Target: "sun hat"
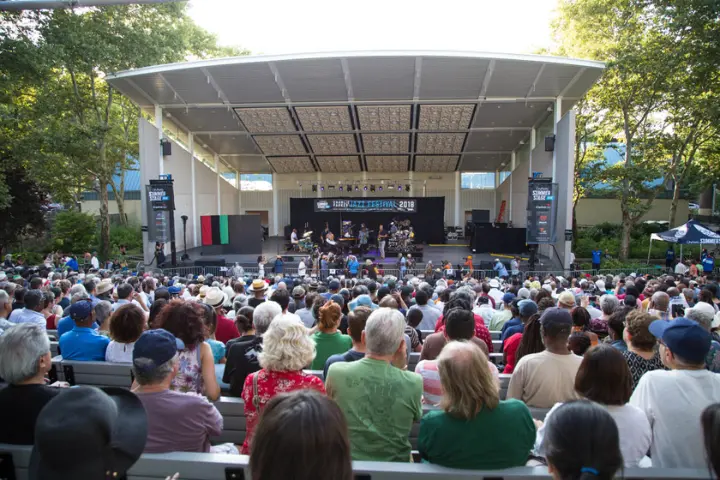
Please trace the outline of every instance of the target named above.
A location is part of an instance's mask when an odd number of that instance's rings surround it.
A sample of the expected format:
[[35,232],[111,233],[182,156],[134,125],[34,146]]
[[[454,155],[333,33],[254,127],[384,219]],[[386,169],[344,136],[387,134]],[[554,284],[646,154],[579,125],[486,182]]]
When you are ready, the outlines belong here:
[[301,286],[296,286],[292,291],[292,296],[295,298],[300,298],[304,297],[306,293],[304,288]]
[[492,288],[499,288],[500,285],[498,280],[494,278],[489,281],[489,286]]
[[214,308],[220,307],[225,303],[227,295],[220,289],[216,287],[211,287],[207,292],[203,301],[205,304],[209,305]]
[[35,430],[35,443],[31,454],[28,477],[37,480],[60,480],[124,478],[125,474],[140,457],[145,447],[148,429],[146,412],[139,398],[129,390],[117,387],[98,388],[85,386],[79,386],[67,390],[54,397],[38,415]]
[[576,302],[575,297],[570,291],[563,291],[558,298],[558,304],[570,308],[576,306]]
[[268,289],[267,285],[265,281],[261,279],[255,279],[247,290],[250,292],[257,292],[264,291]]
[[96,292],[99,296],[100,295],[113,290],[114,286],[113,282],[109,279],[105,279],[100,282],[96,288]]

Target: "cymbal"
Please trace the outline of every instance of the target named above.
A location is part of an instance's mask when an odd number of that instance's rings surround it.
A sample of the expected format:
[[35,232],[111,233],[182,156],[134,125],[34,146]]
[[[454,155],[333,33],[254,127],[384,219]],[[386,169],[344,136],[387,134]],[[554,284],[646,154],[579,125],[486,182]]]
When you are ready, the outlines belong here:
[[308,231],[303,233],[303,238],[310,237],[312,235],[313,231]]

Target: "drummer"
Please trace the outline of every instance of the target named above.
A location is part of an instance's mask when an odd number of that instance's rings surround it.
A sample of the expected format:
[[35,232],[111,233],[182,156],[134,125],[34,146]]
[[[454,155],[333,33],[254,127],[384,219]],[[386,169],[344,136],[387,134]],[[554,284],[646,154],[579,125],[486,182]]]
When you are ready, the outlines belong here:
[[298,236],[297,229],[293,229],[290,238],[290,240],[293,247],[294,248],[298,245],[299,241]]

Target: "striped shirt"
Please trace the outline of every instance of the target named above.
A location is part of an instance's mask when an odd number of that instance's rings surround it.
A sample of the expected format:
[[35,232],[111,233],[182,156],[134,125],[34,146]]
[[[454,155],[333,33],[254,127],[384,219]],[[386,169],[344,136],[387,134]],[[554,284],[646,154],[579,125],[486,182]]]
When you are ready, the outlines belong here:
[[[434,405],[438,405],[441,401],[443,397],[443,391],[439,374],[437,360],[422,360],[417,365],[414,372],[418,374],[423,378],[423,403]],[[497,368],[492,362],[488,361],[488,365],[497,385],[499,390],[499,373]]]

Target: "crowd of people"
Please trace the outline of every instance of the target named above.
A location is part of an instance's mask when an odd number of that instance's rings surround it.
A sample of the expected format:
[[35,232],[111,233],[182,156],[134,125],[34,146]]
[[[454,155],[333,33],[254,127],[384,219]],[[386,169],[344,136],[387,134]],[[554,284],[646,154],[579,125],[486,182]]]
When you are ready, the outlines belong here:
[[[89,464],[75,467],[78,478],[97,478],[110,467],[122,475],[142,453],[212,452],[249,454],[253,479],[281,478],[352,479],[351,460],[412,462],[411,429],[419,421],[417,461],[455,468],[490,470],[545,463],[556,478],[612,478],[622,467],[710,468],[717,474],[720,455],[720,290],[713,276],[689,278],[684,275],[626,275],[573,278],[506,275],[507,280],[409,273],[399,278],[360,271],[356,278],[338,277],[320,281],[310,275],[251,279],[235,275],[174,277],[119,274],[93,269],[84,274],[60,273],[41,267],[11,278],[0,272],[0,376],[6,385],[0,391],[0,443],[35,445],[38,471],[51,472],[72,468],[60,459],[78,456],[77,449],[98,453]],[[52,366],[48,330],[55,330],[62,359],[130,364],[134,378],[131,389],[74,387],[45,380]],[[225,395],[242,398],[247,422],[243,445],[214,443],[223,430],[223,418],[214,403],[225,388]],[[120,447],[134,460],[109,466],[107,451]],[[511,375],[505,396],[500,389],[500,373]],[[414,370],[407,369],[412,351],[421,358]],[[112,437],[98,438],[98,431],[113,431]],[[287,472],[303,469],[302,478]],[[88,434],[78,443],[78,431]]]

